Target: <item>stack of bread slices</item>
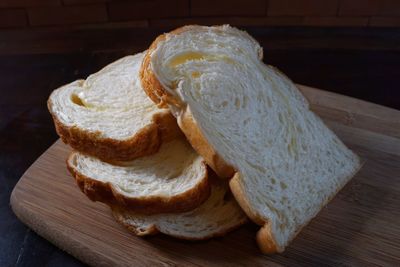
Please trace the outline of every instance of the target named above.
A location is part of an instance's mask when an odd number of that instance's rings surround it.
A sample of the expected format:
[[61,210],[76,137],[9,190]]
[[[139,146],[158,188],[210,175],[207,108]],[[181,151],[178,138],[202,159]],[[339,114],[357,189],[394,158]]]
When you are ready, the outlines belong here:
[[360,161],[310,109],[307,101],[289,79],[276,69],[262,62],[263,51],[259,44],[245,32],[229,26],[186,26],[158,37],[147,51],[120,59],[84,80],[75,81],[54,91],[47,102],[60,138],[74,149],[67,161],[67,165],[83,193],[93,201],[100,201],[109,205],[116,220],[137,235],[143,236],[159,232],[183,239],[200,240],[223,235],[245,223],[248,219],[261,226],[257,236],[257,242],[264,253],[282,252],[292,239],[351,178],[360,167]]

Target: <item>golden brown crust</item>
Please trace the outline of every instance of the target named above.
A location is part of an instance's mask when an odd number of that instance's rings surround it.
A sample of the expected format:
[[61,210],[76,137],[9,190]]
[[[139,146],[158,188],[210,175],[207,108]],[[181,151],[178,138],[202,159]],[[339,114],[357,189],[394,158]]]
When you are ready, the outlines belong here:
[[279,247],[276,243],[271,230],[270,224],[266,223],[261,228],[257,233],[256,238],[257,243],[261,251],[266,254],[272,254],[285,251],[284,250],[284,248]]
[[152,44],[147,51],[143,59],[139,74],[140,79],[142,87],[151,100],[161,108],[167,108],[168,106],[166,100],[163,96],[167,94],[167,92],[160,83],[155,75],[151,70],[151,54],[156,48],[158,42],[165,39],[165,34],[159,36]]
[[75,127],[67,126],[59,121],[57,117],[52,111],[52,104],[50,98],[48,101],[48,108],[51,114],[58,134],[64,143],[68,144],[74,149],[83,153],[94,156],[104,161],[117,163],[119,161],[127,161],[156,153],[163,141],[169,141],[181,135],[180,131],[172,114],[166,111],[154,115],[153,119],[153,123],[142,129],[130,138],[123,140],[117,140],[110,138],[103,138],[99,132],[89,131]]
[[279,247],[276,242],[271,231],[271,226],[269,222],[267,222],[260,216],[252,210],[249,204],[247,199],[244,194],[242,188],[240,184],[240,174],[238,171],[234,176],[229,182],[230,189],[236,200],[243,210],[251,220],[257,224],[262,226],[258,232],[256,238],[258,244],[262,252],[268,254],[272,254],[278,252],[282,252],[284,249]]
[[86,176],[79,172],[69,163],[73,154],[72,152],[67,161],[67,165],[68,169],[76,181],[80,189],[87,197],[93,201],[99,201],[111,205],[116,205],[135,212],[143,214],[172,213],[189,211],[201,205],[210,195],[211,191],[207,172],[206,170],[205,175],[199,184],[194,188],[175,196],[171,197],[158,196],[137,198],[128,197],[118,192],[111,183],[99,181]]
[[231,178],[236,170],[229,165],[228,165],[208,143],[204,136],[201,132],[192,115],[189,107],[187,105],[185,110],[178,118],[178,124],[181,129],[196,152],[202,156],[210,167],[216,172],[219,177],[224,178]]
[[247,199],[244,194],[241,186],[239,181],[240,179],[240,172],[237,172],[229,182],[229,186],[233,195],[238,203],[242,209],[252,221],[259,225],[263,225],[265,224],[265,220],[255,213],[253,211],[250,207],[250,206]]
[[[225,162],[208,143],[203,134],[202,134],[195,121],[188,106],[186,106],[184,112],[182,112],[178,119],[178,124],[181,129],[193,147],[205,160],[210,167],[222,178],[230,178],[234,173],[234,168]],[[163,87],[153,72],[150,65],[151,57],[152,52],[156,49],[159,42],[165,40],[167,34],[163,34],[156,38],[148,50],[143,60],[139,75],[142,85],[142,87],[148,96],[160,107],[168,107],[168,105],[173,105],[179,108],[183,108],[180,102]],[[168,34],[178,34],[188,30],[195,26],[191,25],[192,26],[186,26],[176,29]]]
[[125,218],[120,214],[123,212],[123,208],[120,207],[115,205],[110,205],[111,210],[112,214],[116,221],[138,236],[143,236],[154,235],[158,233],[160,232],[154,224],[145,229],[138,228],[126,222]]
[[159,135],[161,138],[161,144],[167,142],[180,138],[184,138],[184,135],[180,129],[177,124],[176,119],[171,113],[163,112],[165,113],[157,113],[153,116],[153,120],[157,127]]

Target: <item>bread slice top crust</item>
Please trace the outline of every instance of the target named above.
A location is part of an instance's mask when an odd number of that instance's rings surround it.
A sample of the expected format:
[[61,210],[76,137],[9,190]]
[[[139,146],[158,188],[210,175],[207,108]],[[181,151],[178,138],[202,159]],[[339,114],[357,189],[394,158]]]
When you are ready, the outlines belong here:
[[108,161],[129,160],[156,152],[163,141],[167,141],[179,136],[180,132],[175,120],[167,109],[159,109],[146,95],[143,91],[138,77],[140,65],[145,53],[141,53],[136,55],[124,57],[105,67],[97,73],[91,75],[85,80],[79,80],[63,86],[52,93],[48,101],[48,108],[53,117],[57,131],[64,142],[70,144],[74,149],[100,158]]
[[93,157],[74,151],[67,160],[68,168],[75,178],[80,188],[91,200],[104,202],[111,205],[117,205],[136,212],[147,214],[170,212],[180,212],[194,209],[207,199],[210,193],[210,186],[208,182],[207,167],[202,157],[198,155],[184,139],[179,139],[163,144],[158,152],[150,156],[143,157],[129,162],[125,162],[118,166],[107,163]]
[[237,172],[229,184],[236,199],[252,220],[263,226],[258,235],[257,239],[261,249],[266,253],[281,252],[296,235],[318,212],[351,178],[361,166],[357,156],[342,143],[339,139],[309,108],[308,102],[288,78],[274,68],[263,64],[261,48],[256,41],[247,34],[228,25],[211,27],[197,26],[187,26],[161,36],[154,41],[143,61],[140,75],[144,90],[160,106],[168,106],[177,118],[179,125],[192,145],[217,173],[228,175],[233,173],[226,172],[230,167]]
[[154,215],[141,215],[127,210],[118,206],[112,206],[113,214],[116,220],[138,236],[142,236],[161,233],[182,239],[193,240],[203,240],[218,236],[222,236],[247,222],[247,217],[241,209],[231,194],[227,183],[213,179],[211,183],[211,195],[204,203],[197,208],[189,212],[170,214],[172,213],[166,213]]

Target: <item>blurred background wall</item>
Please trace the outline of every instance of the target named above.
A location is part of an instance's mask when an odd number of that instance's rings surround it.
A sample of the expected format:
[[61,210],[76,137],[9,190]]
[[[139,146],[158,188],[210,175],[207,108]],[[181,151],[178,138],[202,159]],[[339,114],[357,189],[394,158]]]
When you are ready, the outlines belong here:
[[96,25],[101,26],[116,25],[127,25],[131,27],[165,27],[170,28],[190,23],[209,24],[228,23],[239,26],[296,26],[351,27],[400,27],[400,0],[248,0],[244,1],[222,0],[135,0],[129,1],[107,0],[0,0],[0,28],[26,28],[64,26]]

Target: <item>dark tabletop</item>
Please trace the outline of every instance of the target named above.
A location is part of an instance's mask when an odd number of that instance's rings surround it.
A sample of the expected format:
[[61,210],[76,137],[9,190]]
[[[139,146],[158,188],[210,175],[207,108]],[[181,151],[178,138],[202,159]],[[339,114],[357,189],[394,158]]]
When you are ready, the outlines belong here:
[[[0,266],[78,266],[82,264],[37,235],[18,220],[10,209],[9,200],[11,192],[23,173],[57,138],[51,119],[46,107],[46,100],[52,90],[64,84],[86,76],[122,56],[143,50],[162,29],[157,30],[122,28],[110,28],[106,29],[39,29],[27,31],[0,31],[0,217]],[[360,29],[328,28],[249,28],[248,31],[263,45],[265,62],[276,66],[292,78],[295,82],[347,95],[395,108],[400,110],[400,90],[399,86],[400,66],[400,29],[368,28]]]

